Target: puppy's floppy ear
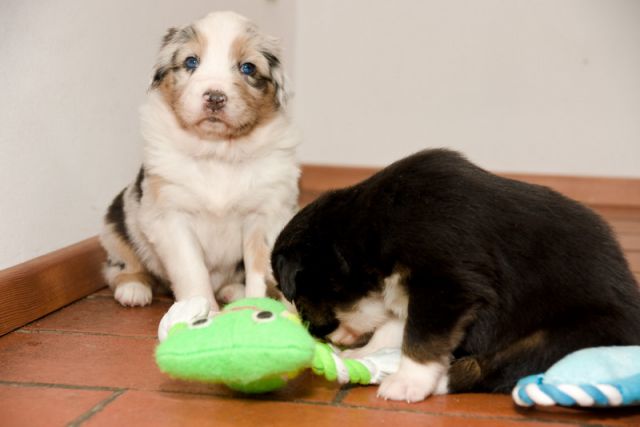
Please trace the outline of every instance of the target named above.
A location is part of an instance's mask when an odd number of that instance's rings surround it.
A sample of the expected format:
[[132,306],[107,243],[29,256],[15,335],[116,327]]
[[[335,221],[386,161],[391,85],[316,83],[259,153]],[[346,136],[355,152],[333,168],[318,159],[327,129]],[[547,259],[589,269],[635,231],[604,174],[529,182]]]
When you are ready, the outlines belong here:
[[299,262],[295,260],[288,259],[283,255],[277,255],[275,260],[276,276],[279,280],[277,286],[283,294],[287,300],[291,301],[295,298],[297,289],[297,277],[302,270],[302,268]]
[[150,87],[152,89],[158,87],[165,77],[172,66],[172,47],[181,29],[174,27],[168,29],[163,37],[160,50],[153,71],[153,75]]
[[271,72],[274,86],[276,91],[275,95],[279,108],[286,108],[287,103],[289,99],[288,79],[281,65],[276,66],[278,67],[272,67]]
[[176,27],[172,27],[168,28],[162,40],[161,48],[163,48],[169,44],[177,33],[178,33],[179,29]]
[[281,53],[279,45],[280,43],[277,38],[267,37],[264,42],[261,53],[266,59],[270,68],[271,77],[275,90],[275,96],[278,107],[285,108],[289,98],[288,85],[288,79],[283,69],[281,62],[279,58]]

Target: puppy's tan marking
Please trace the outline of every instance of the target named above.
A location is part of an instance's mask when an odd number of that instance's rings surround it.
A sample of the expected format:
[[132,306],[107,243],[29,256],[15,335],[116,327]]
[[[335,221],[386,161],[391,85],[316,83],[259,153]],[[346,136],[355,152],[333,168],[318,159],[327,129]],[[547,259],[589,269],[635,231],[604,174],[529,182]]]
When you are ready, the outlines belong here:
[[259,229],[252,229],[248,234],[244,240],[243,245],[244,258],[246,277],[246,292],[247,296],[262,296],[266,295],[267,287],[266,281],[269,273],[270,250],[267,244],[264,232]]
[[275,88],[267,61],[259,50],[258,39],[253,33],[249,32],[246,34],[238,37],[233,41],[230,53],[232,61],[240,65],[245,62],[250,62],[257,66],[255,76],[245,76],[240,73],[236,74],[233,84],[239,95],[249,107],[239,121],[246,124],[235,131],[233,137],[239,137],[248,129],[254,128],[263,122],[269,121],[277,112],[278,106],[275,96]]
[[147,273],[141,272],[136,273],[120,273],[115,277],[113,282],[114,288],[124,283],[131,282],[135,282],[147,285],[151,288],[154,283],[154,280],[152,276]]
[[477,358],[469,356],[455,360],[451,365],[448,372],[449,378],[449,390],[453,391],[462,390],[472,390],[475,384],[476,384],[483,378],[483,371]]
[[508,364],[509,361],[519,357],[526,357],[527,354],[538,352],[543,348],[545,342],[546,332],[539,330],[521,339],[516,341],[509,346],[494,353],[482,356],[472,356],[464,357],[454,361],[451,366],[449,372],[449,389],[452,391],[467,390],[471,390],[488,375]]
[[148,194],[156,201],[160,201],[162,197],[162,189],[167,185],[167,181],[161,177],[157,175],[149,175],[146,179],[146,189]]
[[251,260],[250,266],[245,265],[246,272],[257,272],[266,275],[269,268],[270,254],[269,248],[265,239],[264,233],[257,231],[252,232],[246,241],[244,249],[246,254]]
[[107,248],[109,252],[117,256],[117,261],[121,261],[124,265],[124,270],[128,272],[141,272],[146,271],[136,255],[132,247],[120,237],[120,236],[115,230],[113,224],[106,224],[101,238],[103,246]]
[[180,95],[189,76],[189,71],[185,70],[183,66],[184,60],[190,56],[194,56],[202,60],[202,56],[206,49],[207,45],[206,38],[198,33],[196,29],[192,27],[187,27],[181,30],[170,29],[165,36],[161,56],[167,62],[156,67],[160,68],[164,67],[165,71],[160,82],[154,82],[166,102],[175,114],[176,118],[183,129],[188,130],[192,127],[182,119],[182,115],[178,113],[180,108],[179,101]]
[[111,262],[106,264],[103,270],[106,281],[109,286],[114,292],[114,296],[121,304],[129,306],[141,305],[145,305],[151,302],[151,296],[152,288],[158,284],[153,275],[150,274],[140,262],[133,249],[116,231],[113,224],[106,224],[101,237],[102,244],[107,250],[109,254],[109,258]]
[[408,301],[408,296],[404,284],[406,278],[408,273],[405,268],[397,267],[392,274],[384,279],[384,286],[383,297],[385,306],[396,316],[401,319],[407,319]]
[[539,330],[513,343],[508,347],[497,352],[493,358],[494,363],[502,365],[504,361],[512,358],[520,354],[526,354],[533,351],[536,351],[543,346],[546,336],[546,332],[542,330]]

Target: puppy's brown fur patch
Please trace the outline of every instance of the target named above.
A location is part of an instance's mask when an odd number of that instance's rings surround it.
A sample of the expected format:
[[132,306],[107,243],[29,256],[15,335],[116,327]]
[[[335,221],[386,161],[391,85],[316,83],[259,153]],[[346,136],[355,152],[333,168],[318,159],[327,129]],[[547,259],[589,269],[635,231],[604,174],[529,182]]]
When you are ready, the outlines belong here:
[[108,248],[109,253],[117,257],[117,263],[112,261],[105,266],[105,271],[109,286],[113,289],[117,288],[120,284],[128,282],[136,282],[144,284],[150,287],[161,287],[160,281],[143,266],[135,252],[129,241],[124,239],[117,230],[115,225],[111,223],[107,223],[101,237],[103,245]]
[[162,49],[167,51],[164,56],[170,61],[163,65],[158,65],[158,70],[162,70],[159,79],[154,79],[153,86],[158,88],[163,97],[174,113],[179,123],[183,129],[188,130],[192,127],[182,119],[182,115],[178,114],[179,106],[178,102],[181,91],[190,73],[183,68],[182,64],[187,57],[192,56],[201,58],[206,48],[206,38],[202,36],[192,27],[187,27],[181,30],[177,30],[174,28],[169,29],[164,38]]
[[263,233],[257,231],[253,231],[247,240],[245,248],[245,252],[252,261],[252,265],[245,266],[247,272],[257,272],[264,273],[269,270],[270,252]]
[[532,354],[542,351],[545,342],[546,332],[539,330],[490,355],[479,357],[469,356],[458,359],[453,362],[449,370],[449,389],[453,392],[464,390],[472,390],[485,378],[509,363],[515,359],[521,358],[527,354]]
[[150,196],[153,200],[157,201],[161,200],[162,194],[161,192],[163,187],[167,185],[166,180],[161,177],[157,175],[150,175],[146,178],[147,190]]
[[262,123],[270,120],[278,110],[278,105],[275,95],[276,91],[268,62],[260,50],[257,36],[250,31],[245,35],[237,37],[232,44],[231,51],[231,60],[239,66],[245,62],[251,62],[257,67],[254,76],[247,76],[237,73],[233,83],[241,97],[248,107],[245,114],[240,121],[247,124],[235,132],[234,137],[242,136],[246,132]]

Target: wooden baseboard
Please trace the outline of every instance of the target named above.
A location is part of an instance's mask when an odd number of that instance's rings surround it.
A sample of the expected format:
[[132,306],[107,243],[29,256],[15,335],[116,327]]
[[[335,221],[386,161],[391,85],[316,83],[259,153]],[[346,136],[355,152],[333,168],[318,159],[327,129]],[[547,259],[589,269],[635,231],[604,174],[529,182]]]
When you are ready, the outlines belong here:
[[[569,197],[590,205],[608,206],[640,207],[640,179],[599,177],[559,176],[506,173],[500,173],[499,175],[531,183],[547,186]],[[301,190],[315,196],[325,191],[352,185],[370,176],[381,169],[378,168],[346,167],[308,164],[302,166],[302,173],[300,182]]]
[[[98,239],[94,237],[16,266],[0,271],[0,335],[4,334],[88,295],[104,286],[104,281],[101,275],[101,264],[105,257],[104,251],[100,246]],[[551,187],[570,197],[592,205],[640,207],[640,179],[601,178],[507,174],[502,175]],[[300,183],[301,191],[301,203],[306,204],[325,191],[352,185],[372,175],[378,168],[347,167],[315,165],[303,165]]]
[[99,243],[98,239],[94,237],[4,270],[0,271],[0,336],[11,331],[90,294],[105,286],[101,273],[101,265],[106,255]]

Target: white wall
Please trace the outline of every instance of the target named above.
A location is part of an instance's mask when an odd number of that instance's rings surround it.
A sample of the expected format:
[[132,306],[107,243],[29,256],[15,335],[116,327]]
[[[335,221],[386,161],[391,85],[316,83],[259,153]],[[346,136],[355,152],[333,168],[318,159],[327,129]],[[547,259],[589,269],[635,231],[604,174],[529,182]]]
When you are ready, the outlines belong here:
[[187,23],[211,10],[232,8],[258,21],[265,30],[282,37],[296,92],[294,112],[306,138],[300,152],[303,162],[382,165],[426,146],[447,146],[460,149],[487,168],[504,171],[640,177],[640,0],[413,0],[175,0],[43,1],[5,0],[0,3],[0,229],[0,269],[97,234],[105,208],[116,193],[135,175],[140,161],[137,108],[143,99],[159,40],[168,26]]
[[254,19],[270,32],[283,37],[288,59],[293,50],[295,7],[293,0],[204,0],[190,1],[124,0],[94,1],[72,0],[40,1],[3,0],[0,4],[0,181],[2,192],[0,207],[0,269],[12,265],[97,234],[103,213],[112,198],[135,174],[140,163],[141,143],[139,136],[137,109],[144,97],[155,55],[164,32],[170,25],[185,24],[213,10],[234,9]]
[[640,0],[401,0],[326,0],[298,2],[296,67],[297,85],[296,115],[306,138],[300,154],[306,162],[369,165],[381,165],[426,147],[448,146],[462,151],[486,168],[498,171],[640,177]]

